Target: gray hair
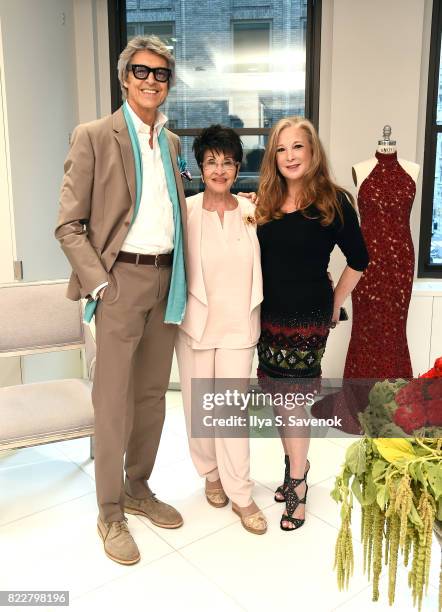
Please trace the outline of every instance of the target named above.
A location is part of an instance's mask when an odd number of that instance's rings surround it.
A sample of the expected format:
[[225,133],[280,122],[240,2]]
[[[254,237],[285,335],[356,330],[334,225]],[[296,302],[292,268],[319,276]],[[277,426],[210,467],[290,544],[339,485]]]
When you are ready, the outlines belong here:
[[172,72],[168,85],[170,89],[175,83],[175,58],[160,38],[154,35],[144,36],[138,35],[130,40],[124,50],[120,54],[117,67],[119,80],[122,93],[123,100],[127,99],[127,89],[123,83],[128,77],[128,72],[127,67],[131,62],[132,57],[136,52],[145,50],[150,51],[166,59],[169,68]]

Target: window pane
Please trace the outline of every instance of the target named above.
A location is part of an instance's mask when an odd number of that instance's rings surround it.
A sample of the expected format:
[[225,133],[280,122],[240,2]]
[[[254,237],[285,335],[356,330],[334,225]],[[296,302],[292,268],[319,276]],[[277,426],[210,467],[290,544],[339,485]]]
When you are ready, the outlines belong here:
[[433,203],[432,232],[430,255],[430,264],[442,264],[442,134],[438,134],[435,170],[434,192]]
[[[174,54],[174,45],[175,41],[174,34],[174,22],[148,22],[136,21],[132,20],[127,22],[127,41],[137,35],[146,35],[153,34],[159,37]],[[128,19],[133,17],[132,11],[128,9],[127,11]]]
[[239,22],[233,23],[233,63],[231,66],[227,65],[227,69],[236,72],[268,72],[270,69],[270,22],[261,22]]
[[133,38],[137,33],[136,28],[136,24],[127,24],[127,39],[129,40]]
[[304,115],[305,105],[305,69],[306,61],[305,34],[307,11],[307,0],[288,0],[282,4],[279,0],[261,1],[223,0],[215,3],[211,0],[170,0],[168,14],[172,20],[167,31],[157,30],[165,27],[165,22],[152,21],[153,15],[161,15],[156,2],[144,0],[135,11],[127,6],[127,22],[143,24],[143,33],[157,33],[173,47],[177,63],[177,86],[171,90],[163,110],[176,128],[194,128],[219,123],[237,128],[271,127],[282,116],[297,114]]
[[156,22],[158,23],[153,22],[149,23],[143,23],[143,34],[148,35],[153,34],[159,37],[166,45],[173,54],[174,52],[174,45],[175,41],[174,32],[174,22]]

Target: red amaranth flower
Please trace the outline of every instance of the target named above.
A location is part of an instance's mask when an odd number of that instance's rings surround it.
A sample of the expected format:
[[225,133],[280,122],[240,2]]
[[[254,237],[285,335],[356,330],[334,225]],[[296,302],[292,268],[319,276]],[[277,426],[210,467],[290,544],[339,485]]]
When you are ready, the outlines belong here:
[[430,400],[427,400],[426,405],[426,418],[428,426],[442,426],[442,403],[440,399],[434,399]]
[[418,378],[411,381],[400,389],[396,394],[395,401],[398,407],[394,412],[393,417],[394,422],[406,432],[410,434],[424,426],[429,426],[442,427],[442,356],[436,360],[433,368]]
[[395,411],[393,416],[394,422],[406,432],[411,434],[415,430],[419,429],[425,425],[426,421],[426,415],[421,401],[420,403],[416,403],[409,405],[400,407]]
[[427,385],[425,394],[429,399],[438,400],[442,403],[442,378],[434,378],[427,381]]
[[416,403],[422,402],[424,398],[424,387],[428,384],[427,380],[416,379],[411,381],[406,385],[399,390],[395,396],[395,400],[398,406],[408,405]]

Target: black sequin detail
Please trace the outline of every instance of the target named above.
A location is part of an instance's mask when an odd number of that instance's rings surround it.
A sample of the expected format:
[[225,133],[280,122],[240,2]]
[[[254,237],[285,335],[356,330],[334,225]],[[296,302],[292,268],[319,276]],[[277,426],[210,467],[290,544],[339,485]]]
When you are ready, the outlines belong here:
[[303,315],[280,316],[274,313],[264,313],[261,322],[261,334],[257,346],[259,361],[258,376],[261,380],[264,376],[279,378],[308,378],[321,376],[321,362],[325,349],[331,322],[331,313],[319,310],[307,316]]

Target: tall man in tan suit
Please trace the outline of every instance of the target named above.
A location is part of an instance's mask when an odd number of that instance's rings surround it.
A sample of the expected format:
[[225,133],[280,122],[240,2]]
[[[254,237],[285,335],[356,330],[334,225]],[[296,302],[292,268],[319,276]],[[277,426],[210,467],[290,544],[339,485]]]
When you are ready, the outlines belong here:
[[165,414],[165,394],[169,380],[176,329],[184,316],[186,293],[183,256],[186,204],[179,168],[180,140],[163,126],[168,119],[158,110],[174,81],[174,57],[157,37],[133,38],[119,57],[118,71],[125,104],[112,115],[77,127],[73,134],[71,148],[66,160],[58,223],[55,234],[73,269],[68,290],[69,299],[88,298],[87,311],[91,314],[95,309],[97,354],[92,397],[95,415],[95,466],[97,497],[99,509],[98,528],[107,556],[120,563],[131,564],[140,560],[139,551],[128,529],[124,512],[146,516],[156,525],[166,528],[177,528],[184,522],[178,511],[157,499],[147,485],[155,461]]

